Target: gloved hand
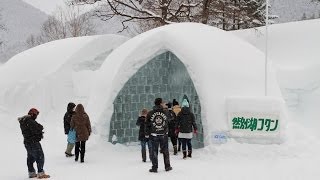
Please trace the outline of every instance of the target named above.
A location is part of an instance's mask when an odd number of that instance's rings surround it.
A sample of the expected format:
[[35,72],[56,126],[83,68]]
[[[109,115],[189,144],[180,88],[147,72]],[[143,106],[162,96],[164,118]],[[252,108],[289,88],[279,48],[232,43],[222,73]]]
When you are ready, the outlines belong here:
[[179,133],[179,129],[177,127],[175,130],[175,134],[178,134]]
[[198,133],[196,128],[195,130],[194,128],[194,134],[197,134]]
[[145,135],[145,139],[146,137],[148,140],[149,136],[150,135]]

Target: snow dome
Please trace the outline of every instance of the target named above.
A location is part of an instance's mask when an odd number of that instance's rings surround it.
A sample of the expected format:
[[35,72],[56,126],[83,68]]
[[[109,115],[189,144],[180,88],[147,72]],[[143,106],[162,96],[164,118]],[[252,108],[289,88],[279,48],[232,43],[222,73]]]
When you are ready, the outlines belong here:
[[[231,34],[210,26],[194,23],[178,23],[157,28],[141,34],[125,42],[110,54],[96,74],[95,81],[88,103],[88,109],[97,131],[110,139],[116,136],[120,143],[125,143],[137,141],[138,129],[135,124],[139,111],[143,108],[152,109],[154,98],[161,97],[167,102],[175,98],[181,103],[182,97],[187,97],[196,116],[196,122],[200,132],[193,140],[194,146],[198,148],[210,143],[211,132],[228,132],[230,128],[227,119],[228,115],[227,111],[228,107],[227,98],[231,104],[238,99],[229,100],[233,97],[256,97],[263,100],[254,100],[252,105],[259,105],[259,101],[264,103],[265,89],[265,67],[264,54],[255,47]],[[269,66],[268,79],[268,97],[273,97],[281,102],[282,97],[271,66]],[[265,101],[269,109],[279,107]],[[277,137],[281,136],[278,132]]]
[[16,116],[27,112],[30,107],[38,107],[42,115],[51,111],[59,116],[60,113],[59,108],[64,112],[66,105],[69,101],[82,102],[86,102],[90,89],[90,84],[93,73],[99,68],[107,56],[117,47],[129,38],[117,35],[102,35],[100,36],[90,36],[64,39],[51,42],[41,45],[25,51],[13,57],[6,63],[0,67],[0,83],[2,88],[0,90],[0,106],[3,110]]

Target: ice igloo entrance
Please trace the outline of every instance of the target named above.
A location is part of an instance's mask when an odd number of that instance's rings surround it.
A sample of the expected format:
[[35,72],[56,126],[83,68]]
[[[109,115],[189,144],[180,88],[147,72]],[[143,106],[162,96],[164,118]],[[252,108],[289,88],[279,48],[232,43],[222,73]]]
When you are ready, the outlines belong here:
[[136,121],[139,115],[139,111],[143,108],[152,109],[154,100],[157,96],[163,98],[165,102],[172,101],[175,97],[179,102],[181,106],[182,97],[187,97],[191,105],[192,111],[195,115],[198,128],[198,134],[192,140],[193,148],[199,148],[204,147],[203,132],[201,117],[201,107],[198,95],[191,79],[184,64],[171,52],[168,51],[161,54],[152,59],[138,70],[125,84],[116,97],[113,103],[114,109],[111,120],[110,125],[109,141],[111,141],[113,136],[115,134],[119,143],[123,143],[138,142],[138,133],[139,129],[136,125]]

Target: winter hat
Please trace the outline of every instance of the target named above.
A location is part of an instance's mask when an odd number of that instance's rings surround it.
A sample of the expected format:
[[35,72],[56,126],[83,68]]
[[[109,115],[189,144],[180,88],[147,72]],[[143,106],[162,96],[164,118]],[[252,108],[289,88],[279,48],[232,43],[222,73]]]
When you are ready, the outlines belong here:
[[177,99],[173,99],[173,103],[172,104],[173,106],[178,105],[180,104],[175,100]]
[[172,103],[170,102],[169,101],[166,105],[168,108],[169,110],[172,106]]
[[154,102],[156,106],[157,104],[158,106],[161,105],[162,101],[162,98],[156,98]]
[[31,108],[28,113],[28,115],[35,116],[39,115],[39,111],[35,108]]
[[189,107],[189,104],[187,100],[185,99],[183,99],[182,103],[182,107]]

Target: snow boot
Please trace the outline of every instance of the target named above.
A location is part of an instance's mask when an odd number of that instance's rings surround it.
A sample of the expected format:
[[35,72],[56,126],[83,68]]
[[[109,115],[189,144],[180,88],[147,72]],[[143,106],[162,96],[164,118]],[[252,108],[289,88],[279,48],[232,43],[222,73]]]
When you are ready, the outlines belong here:
[[187,152],[185,151],[183,151],[183,159],[186,159],[187,155]]
[[192,150],[188,150],[188,157],[190,157],[191,159],[192,155]]
[[80,162],[83,163],[84,162],[85,152],[86,151],[81,150],[80,155]]
[[43,179],[50,178],[50,175],[48,175],[43,172],[39,173],[38,174],[38,179]]
[[170,166],[168,167],[167,168],[166,166],[165,171],[171,171],[172,169],[172,167]]
[[37,174],[34,172],[29,172],[29,178],[33,178],[37,177]]
[[149,172],[156,173],[157,173],[157,169],[155,169],[151,168],[150,170],[149,168]]
[[145,162],[146,162],[146,151],[141,151],[142,155],[142,161]]
[[74,154],[70,154],[66,152],[65,153],[66,157],[70,157],[74,156]]
[[177,155],[177,146],[175,146],[177,145],[173,146],[174,150],[174,155]]

